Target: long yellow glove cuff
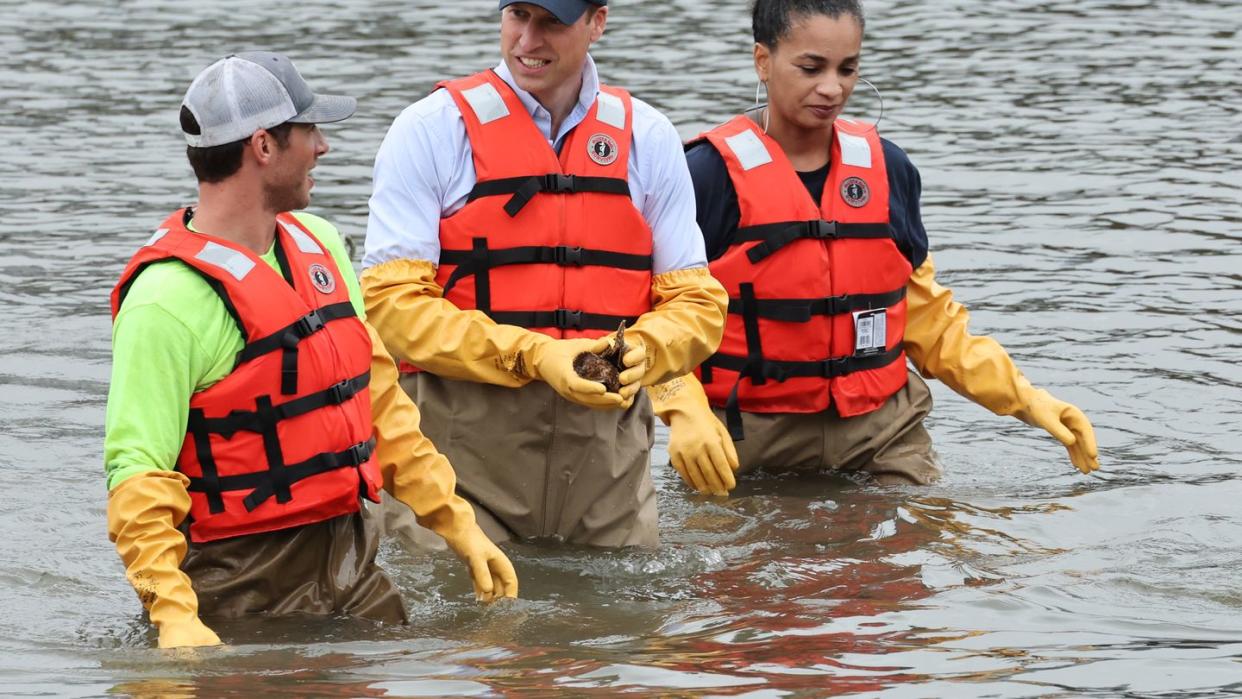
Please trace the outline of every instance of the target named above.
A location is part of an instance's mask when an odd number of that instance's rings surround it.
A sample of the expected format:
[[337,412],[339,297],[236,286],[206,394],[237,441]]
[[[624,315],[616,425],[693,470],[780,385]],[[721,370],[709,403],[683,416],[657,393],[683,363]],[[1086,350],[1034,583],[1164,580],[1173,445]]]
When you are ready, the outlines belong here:
[[517,578],[511,563],[479,528],[471,505],[455,493],[455,474],[449,462],[420,430],[420,416],[417,408],[397,382],[398,372],[374,328],[367,324],[372,342],[371,380],[370,393],[376,441],[376,454],[384,480],[384,488],[413,511],[419,524],[439,534],[469,567],[477,599],[488,601],[501,596],[514,597],[517,593]]
[[[623,358],[627,366],[642,366],[644,370],[639,381],[644,387],[658,384],[690,372],[718,348],[723,335],[728,299],[726,290],[704,267],[669,272],[654,276],[652,284],[652,310],[642,315],[626,333],[626,342],[643,352],[632,350]],[[624,385],[631,382],[624,372],[621,380]]]
[[190,481],[183,475],[170,471],[151,471],[132,476],[119,484],[109,493],[107,513],[109,538],[113,541],[126,568],[126,575],[159,632],[159,646],[163,648],[218,645],[222,641],[198,618],[198,601],[189,577],[179,569],[187,550],[186,538],[176,527],[183,521],[190,509],[190,499],[186,489]]
[[1000,344],[988,336],[972,336],[968,330],[969,314],[965,307],[953,300],[952,291],[935,282],[933,261],[930,256],[912,276],[907,286],[907,323],[905,333],[905,349],[913,364],[923,375],[938,379],[960,394],[1000,415],[1013,415],[1027,423],[1045,429],[1066,446],[1074,466],[1085,474],[1098,469],[1098,451],[1091,423],[1078,408],[1032,386]]
[[436,268],[430,261],[402,259],[387,262],[364,271],[360,279],[369,321],[380,331],[384,344],[393,355],[445,378],[474,381],[509,387],[521,387],[535,377],[526,365],[534,348],[553,339],[515,326],[497,324],[481,311],[461,309],[443,298],[443,289],[435,282]]
[[685,482],[700,493],[724,496],[736,486],[735,473],[740,466],[735,446],[725,426],[717,419],[710,406],[703,388],[696,376],[688,374],[648,388],[655,413],[671,429],[668,450],[671,464]]

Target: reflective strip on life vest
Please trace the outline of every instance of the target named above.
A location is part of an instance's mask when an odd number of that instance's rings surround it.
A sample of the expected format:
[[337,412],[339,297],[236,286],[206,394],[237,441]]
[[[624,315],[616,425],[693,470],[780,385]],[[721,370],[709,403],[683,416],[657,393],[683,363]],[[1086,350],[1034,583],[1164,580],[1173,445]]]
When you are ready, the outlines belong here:
[[598,108],[597,119],[617,129],[624,129],[626,125],[626,109],[621,99],[614,95],[604,92],[600,92],[597,98]]
[[773,158],[766,147],[753,131],[745,131],[723,140],[733,152],[741,164],[744,170],[749,170],[773,162]]
[[837,130],[837,136],[841,153],[841,164],[854,167],[867,168],[872,168],[872,149],[866,138],[847,133],[842,130]]
[[299,228],[281,221],[279,223],[294,241],[299,250],[308,254],[316,254],[323,255],[324,251],[314,239]]
[[498,91],[491,84],[485,83],[461,92],[462,96],[468,103],[478,119],[484,125],[508,116],[510,113]]
[[223,269],[240,282],[254,269],[255,265],[254,261],[236,251],[213,242],[208,241],[194,258]]
[[167,235],[170,229],[162,228],[155,231],[149,239],[144,243],[144,247],[148,247],[154,245],[166,235]]

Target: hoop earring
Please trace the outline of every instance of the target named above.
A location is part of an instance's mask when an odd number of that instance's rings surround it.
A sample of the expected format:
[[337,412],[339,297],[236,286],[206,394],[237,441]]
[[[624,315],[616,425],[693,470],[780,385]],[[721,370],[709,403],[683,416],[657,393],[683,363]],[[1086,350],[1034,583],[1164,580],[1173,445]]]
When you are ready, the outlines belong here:
[[860,76],[858,80],[868,86],[876,95],[880,104],[880,112],[879,116],[872,125],[872,130],[877,130],[885,114],[885,104],[883,96],[879,89],[870,81]]
[[[770,124],[770,110],[767,102],[762,103],[763,111],[763,132],[767,135]],[[757,82],[755,97],[755,108],[761,107],[760,96],[760,91],[763,87],[766,97],[766,83],[761,79]]]

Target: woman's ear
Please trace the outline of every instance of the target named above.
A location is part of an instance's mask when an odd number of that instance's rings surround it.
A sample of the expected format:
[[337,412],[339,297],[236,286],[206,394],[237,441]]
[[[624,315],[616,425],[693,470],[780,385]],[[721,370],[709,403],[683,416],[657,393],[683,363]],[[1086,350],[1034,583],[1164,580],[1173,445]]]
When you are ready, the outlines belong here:
[[763,44],[759,43],[755,43],[754,48],[754,62],[756,73],[761,81],[766,83],[769,78],[771,55],[769,48]]

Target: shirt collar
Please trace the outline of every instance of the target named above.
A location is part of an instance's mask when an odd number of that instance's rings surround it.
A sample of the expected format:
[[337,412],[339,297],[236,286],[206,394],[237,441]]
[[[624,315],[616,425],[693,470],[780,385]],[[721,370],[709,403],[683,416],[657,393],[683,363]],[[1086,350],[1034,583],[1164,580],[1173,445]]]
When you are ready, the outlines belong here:
[[[597,69],[592,57],[588,53],[582,71],[582,83],[577,102],[569,115],[561,126],[560,132],[554,138],[549,134],[545,134],[550,140],[558,142],[571,130],[583,120],[597,99],[600,89],[600,83]],[[538,117],[538,112],[548,113],[533,95],[519,87],[503,59],[495,69],[496,74],[513,90],[529,114],[538,123],[544,123]]]

